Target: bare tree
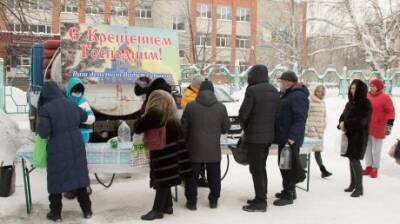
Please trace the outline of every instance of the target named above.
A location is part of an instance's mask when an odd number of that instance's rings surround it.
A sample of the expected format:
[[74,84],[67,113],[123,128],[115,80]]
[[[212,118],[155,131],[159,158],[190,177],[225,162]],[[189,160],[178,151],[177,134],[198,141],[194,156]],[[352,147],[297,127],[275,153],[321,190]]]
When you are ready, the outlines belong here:
[[363,52],[365,62],[370,66],[372,70],[377,71],[386,72],[394,67],[398,66],[400,54],[400,5],[390,0],[383,1],[375,0],[355,1],[357,0],[337,0],[329,2],[329,8],[330,12],[336,12],[339,16],[335,19],[323,18],[319,17],[309,18],[309,20],[318,21],[336,31],[336,35],[341,35],[345,40],[344,44],[339,46],[333,46],[329,49],[321,49],[309,54],[310,56],[329,51],[342,50],[348,48],[359,48]]

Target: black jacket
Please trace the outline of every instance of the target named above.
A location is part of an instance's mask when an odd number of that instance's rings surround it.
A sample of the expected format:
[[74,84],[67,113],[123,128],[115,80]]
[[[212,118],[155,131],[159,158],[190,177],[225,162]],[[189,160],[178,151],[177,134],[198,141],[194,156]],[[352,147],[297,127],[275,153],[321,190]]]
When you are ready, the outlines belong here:
[[244,130],[245,138],[246,142],[257,144],[270,144],[273,142],[275,135],[275,122],[279,116],[280,98],[277,89],[268,83],[268,75],[267,71],[261,71],[256,68],[250,71],[248,79],[249,85],[246,90],[245,97],[240,109],[239,114],[240,122]]
[[278,138],[278,142],[279,146],[283,147],[287,143],[289,139],[295,141],[295,145],[298,147],[302,146],[304,140],[306,123],[308,115],[309,105],[309,98],[308,100],[309,93],[308,89],[304,85],[296,84],[282,93],[281,102],[281,107],[279,123]]
[[339,123],[343,121],[345,128],[345,133],[348,139],[348,147],[345,156],[350,158],[359,159],[363,159],[365,154],[366,149],[368,140],[369,123],[371,116],[372,111],[372,107],[370,102],[367,97],[368,87],[360,80],[354,80],[350,86],[350,89],[353,84],[357,84],[357,87],[354,98],[351,94],[349,89],[349,100],[341,116],[340,115]]
[[185,135],[187,146],[192,162],[204,162],[208,163],[221,161],[221,155],[220,138],[221,134],[229,132],[230,123],[225,105],[217,101],[215,94],[208,90],[200,91],[197,97],[196,101],[189,103],[186,108],[181,119],[181,121]]

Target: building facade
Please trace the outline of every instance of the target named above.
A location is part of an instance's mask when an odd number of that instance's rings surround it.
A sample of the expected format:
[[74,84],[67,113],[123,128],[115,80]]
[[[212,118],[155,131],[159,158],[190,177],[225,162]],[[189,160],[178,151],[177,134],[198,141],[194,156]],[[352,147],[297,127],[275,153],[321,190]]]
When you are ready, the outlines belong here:
[[[14,35],[45,36],[59,35],[60,31],[60,23],[76,24],[80,23],[95,24],[115,24],[129,26],[153,27],[177,30],[179,35],[181,64],[224,64],[233,72],[235,63],[239,62],[242,71],[255,62],[257,46],[257,0],[33,0],[31,4],[22,5],[19,0],[7,0],[8,6],[12,9],[22,9],[26,20],[23,24],[9,12],[6,13],[7,17],[0,20],[0,27],[2,31],[13,31]],[[22,61],[29,55],[20,55]],[[10,64],[14,63],[18,59],[12,58]],[[8,57],[4,53],[1,57]]]

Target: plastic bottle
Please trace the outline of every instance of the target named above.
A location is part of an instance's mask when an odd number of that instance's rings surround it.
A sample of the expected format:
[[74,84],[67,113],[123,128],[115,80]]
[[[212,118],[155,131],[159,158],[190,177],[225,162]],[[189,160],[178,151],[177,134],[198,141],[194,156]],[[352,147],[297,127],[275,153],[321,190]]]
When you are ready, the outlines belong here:
[[289,146],[285,146],[281,151],[280,156],[279,168],[283,170],[290,170],[292,167],[292,162],[291,164],[292,159],[291,156],[292,158],[291,150]]
[[123,120],[118,129],[118,136],[121,142],[130,142],[131,140],[131,130],[128,124],[124,121]]

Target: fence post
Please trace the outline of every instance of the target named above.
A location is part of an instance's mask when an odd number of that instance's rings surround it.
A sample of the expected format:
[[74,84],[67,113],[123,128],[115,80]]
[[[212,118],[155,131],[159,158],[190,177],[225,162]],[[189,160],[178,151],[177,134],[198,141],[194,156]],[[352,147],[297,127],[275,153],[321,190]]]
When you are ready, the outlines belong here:
[[4,61],[1,57],[0,59],[0,111],[3,112],[5,111],[5,74],[4,65]]
[[343,70],[342,76],[340,77],[339,90],[339,95],[343,97],[346,97],[348,94],[348,87],[349,83],[347,72],[348,74],[347,69],[347,67],[344,67]]

